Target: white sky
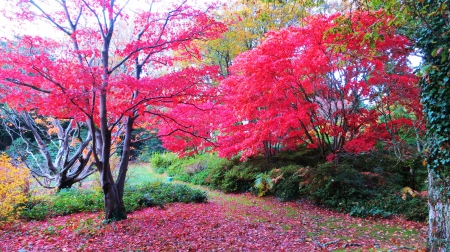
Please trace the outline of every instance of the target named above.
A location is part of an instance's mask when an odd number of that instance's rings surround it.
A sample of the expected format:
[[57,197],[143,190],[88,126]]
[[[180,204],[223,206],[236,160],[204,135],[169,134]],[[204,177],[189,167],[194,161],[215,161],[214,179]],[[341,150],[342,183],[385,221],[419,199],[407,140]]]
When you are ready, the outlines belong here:
[[[4,16],[0,12],[0,37],[6,37],[10,38],[16,35],[22,35],[41,36],[48,37],[56,39],[60,36],[65,36],[59,32],[55,33],[55,29],[54,26],[47,22],[31,23],[28,22],[26,25],[21,25],[18,27]],[[135,0],[130,0],[127,5],[126,9],[129,10],[143,9],[146,10],[150,4],[144,2],[148,2],[152,0],[139,1]],[[162,3],[157,3],[153,5],[152,9],[155,10],[166,7],[169,7],[171,2],[174,3],[180,3],[183,1],[177,0],[158,0]],[[188,0],[188,4],[199,6],[205,6],[205,4],[215,2],[226,2],[226,0]],[[4,10],[10,14],[11,12],[9,4],[17,1],[8,0],[8,3],[0,5],[0,10]],[[44,9],[45,10],[51,9],[52,5],[46,5]],[[58,3],[50,1],[54,5]],[[119,0],[115,2],[126,2]],[[45,0],[42,2],[50,2]]]

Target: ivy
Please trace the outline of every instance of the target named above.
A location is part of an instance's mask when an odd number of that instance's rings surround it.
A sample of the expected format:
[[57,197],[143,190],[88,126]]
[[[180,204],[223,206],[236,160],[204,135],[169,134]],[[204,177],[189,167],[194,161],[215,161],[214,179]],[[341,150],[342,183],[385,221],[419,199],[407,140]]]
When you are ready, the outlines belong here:
[[[424,113],[427,119],[427,124],[429,144],[428,151],[428,159],[429,169],[438,171],[443,179],[450,176],[450,154],[449,150],[450,146],[450,136],[449,132],[450,120],[450,90],[447,85],[449,81],[450,71],[450,66],[448,58],[448,45],[450,42],[450,37],[448,33],[450,26],[448,15],[449,10],[445,0],[438,0],[434,1],[417,1],[415,8],[423,12],[417,12],[418,16],[424,18],[423,24],[415,29],[416,46],[422,50],[424,62],[427,64],[422,69],[422,73],[423,77],[421,82],[422,94],[421,102],[424,104]],[[427,10],[425,11],[430,14],[424,14],[423,10]]]
[[449,86],[450,68],[449,51],[450,37],[448,32],[450,27],[450,10],[445,0],[424,0],[420,1],[412,1],[411,6],[419,23],[414,32],[416,47],[420,49],[423,55],[424,66],[422,70],[421,91],[421,99],[424,114],[427,120],[427,129],[428,149],[426,155],[429,179],[430,230],[428,240],[428,251],[448,251],[450,247],[450,232],[447,230],[450,204],[448,197],[450,190],[450,185],[449,181],[450,175],[450,90]]

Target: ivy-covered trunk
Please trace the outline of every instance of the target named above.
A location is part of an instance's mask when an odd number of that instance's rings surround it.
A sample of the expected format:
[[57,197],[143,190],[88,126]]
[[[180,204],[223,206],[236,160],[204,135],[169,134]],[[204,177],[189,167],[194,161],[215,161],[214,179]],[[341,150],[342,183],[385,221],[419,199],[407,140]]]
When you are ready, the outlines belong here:
[[428,251],[450,251],[450,198],[448,197],[449,189],[448,183],[450,182],[449,178],[441,179],[439,174],[438,174],[433,170],[429,170],[429,177],[428,175],[429,185],[428,191],[429,199],[429,216]]
[[414,30],[416,45],[421,51],[423,55],[422,77],[421,86],[422,90],[421,97],[425,117],[427,121],[427,147],[425,151],[428,170],[429,196],[429,226],[427,251],[450,251],[450,134],[450,33],[450,8],[446,0],[411,1],[411,6],[419,25]]

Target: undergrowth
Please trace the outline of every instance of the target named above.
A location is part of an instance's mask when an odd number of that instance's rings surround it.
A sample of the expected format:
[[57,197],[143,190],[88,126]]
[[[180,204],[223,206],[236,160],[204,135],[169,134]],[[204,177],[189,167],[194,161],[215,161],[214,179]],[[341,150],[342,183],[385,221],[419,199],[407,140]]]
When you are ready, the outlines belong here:
[[[223,159],[214,154],[203,154],[190,157],[178,158],[173,153],[154,154],[150,160],[155,171],[178,180],[217,189],[227,193],[253,192],[256,196],[274,196],[283,201],[292,201],[303,197],[312,200],[317,204],[359,217],[372,216],[387,218],[393,215],[402,215],[410,220],[425,221],[428,215],[428,211],[425,197],[419,193],[426,189],[426,171],[418,160],[408,160],[400,162],[388,153],[379,152],[356,155],[340,156],[339,163],[328,162],[315,151],[304,148],[296,152],[283,152],[269,160],[262,157],[251,158],[241,163],[237,157],[230,160]],[[411,188],[411,193],[404,193],[404,188]],[[414,170],[414,177],[409,171]]]
[[[42,220],[51,217],[81,212],[94,212],[103,210],[103,195],[100,189],[92,190],[82,189],[64,189],[59,192],[54,194],[35,196],[30,198],[28,202],[17,206],[20,207],[20,217],[29,220]],[[208,201],[206,193],[198,189],[191,188],[185,185],[159,182],[155,182],[126,186],[124,192],[124,202],[126,210],[130,212],[146,206],[149,207],[156,206],[163,207],[164,204],[175,202],[181,202],[188,203],[192,202],[199,203]]]

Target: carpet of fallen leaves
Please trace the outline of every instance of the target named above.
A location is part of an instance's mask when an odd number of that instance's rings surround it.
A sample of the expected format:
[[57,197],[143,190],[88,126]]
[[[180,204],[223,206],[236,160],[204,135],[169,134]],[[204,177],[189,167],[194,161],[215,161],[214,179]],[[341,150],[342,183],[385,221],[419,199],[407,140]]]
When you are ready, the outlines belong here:
[[333,251],[337,250],[346,251],[358,250],[363,251],[424,251],[426,232],[426,224],[406,221],[399,218],[385,219],[362,219],[320,208],[304,201],[282,203],[272,198],[257,198],[250,194],[228,195],[216,192],[210,192],[210,202],[201,204],[188,204],[178,203],[167,205],[164,209],[156,208],[147,208],[130,213],[127,220],[104,225],[102,213],[76,214],[54,218],[37,222],[16,222],[0,228],[0,251],[179,251]]

